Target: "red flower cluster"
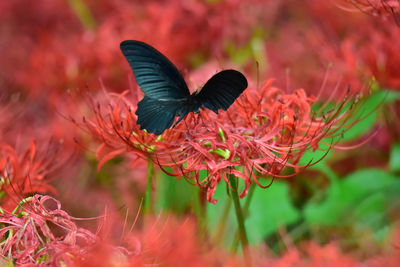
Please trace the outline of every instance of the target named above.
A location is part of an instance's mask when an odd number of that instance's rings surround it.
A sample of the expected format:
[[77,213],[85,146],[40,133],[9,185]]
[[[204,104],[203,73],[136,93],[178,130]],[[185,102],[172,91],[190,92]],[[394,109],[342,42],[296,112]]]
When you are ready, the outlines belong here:
[[[42,102],[38,101],[33,103],[25,99],[20,101],[18,93],[8,95],[5,93],[1,95],[0,111],[2,115],[0,121],[0,203],[3,208],[8,209],[14,206],[22,198],[34,193],[51,193],[55,194],[56,190],[49,184],[50,180],[56,172],[60,178],[61,170],[65,170],[65,166],[69,163],[76,151],[76,146],[72,138],[68,138],[66,133],[68,128],[69,134],[75,133],[76,127],[69,123],[57,113],[53,111]],[[67,110],[63,102],[62,105],[58,105],[60,112]],[[67,108],[71,108],[70,104]]]
[[374,77],[382,88],[400,90],[400,70],[398,67],[400,63],[400,56],[398,52],[400,40],[400,28],[394,26],[393,24],[385,22],[370,23],[369,30],[358,36],[354,36],[347,42],[353,46],[353,51],[357,51],[354,55],[355,59],[359,61],[362,69],[363,67],[366,73]]
[[[339,81],[343,81],[350,86],[351,92],[361,92],[364,86],[364,77],[357,66],[358,62],[354,61],[354,54],[353,47],[345,39],[354,34],[354,27],[360,31],[364,30],[367,24],[366,18],[360,14],[350,16],[342,10],[337,8],[333,1],[306,0],[301,7],[292,10],[291,6],[296,5],[296,1],[288,1],[277,11],[279,15],[278,30],[268,37],[264,43],[269,65],[268,74],[276,78],[279,87],[290,89],[303,87],[308,94],[318,94],[321,87],[325,89],[335,87]],[[329,90],[325,90],[323,97],[330,97]],[[282,47],[291,47],[283,53]],[[343,94],[348,89],[343,86]]]
[[85,257],[76,258],[75,266],[110,266],[114,265],[121,266],[147,266],[151,265],[166,266],[224,266],[224,261],[226,257],[222,251],[214,251],[200,240],[196,225],[192,220],[188,218],[183,221],[168,217],[169,218],[148,219],[142,229],[129,233],[125,233],[122,240],[122,246],[119,247],[119,252],[115,249],[118,246],[110,247],[110,240],[106,238],[96,244]]
[[[195,0],[178,1],[166,0],[145,1],[131,0],[42,0],[32,5],[31,0],[0,1],[0,150],[0,266],[7,260],[17,265],[82,266],[116,265],[123,266],[172,266],[187,265],[212,266],[235,266],[236,257],[208,251],[213,245],[206,239],[199,240],[194,223],[190,221],[144,221],[143,227],[134,234],[123,226],[104,223],[96,234],[78,226],[74,218],[61,209],[61,203],[51,197],[32,194],[57,194],[58,188],[65,205],[69,208],[79,201],[77,212],[85,214],[103,208],[103,203],[135,207],[143,191],[140,184],[124,178],[131,175],[118,160],[95,173],[95,160],[82,153],[76,163],[71,160],[77,142],[85,148],[93,145],[93,138],[83,138],[74,125],[65,120],[66,114],[83,114],[87,108],[83,94],[74,95],[76,88],[93,88],[99,79],[119,92],[129,87],[126,74],[131,72],[118,47],[121,40],[138,39],[154,45],[174,62],[186,75],[196,68],[202,79],[187,80],[194,85],[223,65],[235,64],[244,69],[249,80],[254,80],[249,68],[259,62],[261,73],[278,78],[276,82],[269,81],[259,90],[247,89],[227,111],[216,114],[206,109],[197,114],[190,113],[180,124],[158,136],[140,130],[135,113],[138,99],[142,97],[139,89],[120,93],[106,93],[106,98],[99,103],[93,98],[89,101],[92,114],[78,124],[101,144],[97,147],[98,169],[115,156],[127,156],[131,165],[152,161],[169,174],[186,178],[207,193],[207,200],[215,204],[214,191],[218,185],[235,177],[239,180],[240,197],[245,197],[251,184],[267,188],[271,178],[292,176],[320,159],[309,162],[300,161],[307,150],[319,150],[325,138],[335,138],[328,146],[333,147],[344,131],[353,125],[352,93],[358,92],[374,77],[382,87],[400,90],[400,58],[399,54],[400,28],[385,20],[389,14],[399,23],[400,0],[341,0],[343,9],[363,11],[350,14],[337,6],[338,1],[305,0],[301,6],[295,0],[231,0],[217,1]],[[323,263],[355,265],[333,245],[322,248],[312,244],[304,250],[291,249],[284,258],[268,261],[264,255],[255,260],[260,265],[317,264]],[[395,251],[390,259],[377,258],[372,264],[396,265],[399,254]],[[396,114],[400,109],[395,106],[387,118],[392,132],[398,127]],[[70,163],[68,181],[53,172]],[[318,109],[312,104],[327,96],[326,105]],[[329,111],[325,108],[336,95],[337,105]],[[114,232],[123,229],[120,242],[116,242]],[[138,178],[144,178],[145,169],[136,168]],[[362,13],[383,16],[383,20],[376,20]],[[337,87],[338,81],[351,85],[348,93],[348,87]],[[340,93],[332,95],[326,88],[334,88]],[[72,91],[69,99],[62,91]],[[111,232],[103,234],[105,224]]]
[[238,1],[234,0],[211,3],[204,1],[150,1],[146,2],[121,0],[110,3],[106,1],[85,1],[77,10],[73,1],[51,1],[45,0],[32,7],[28,0],[19,0],[8,3],[0,4],[0,20],[5,30],[0,32],[0,45],[5,51],[0,68],[0,77],[15,88],[40,98],[43,91],[56,94],[69,88],[84,87],[86,83],[92,83],[100,78],[107,84],[111,84],[116,88],[127,88],[127,82],[123,70],[127,67],[117,45],[124,39],[138,39],[155,45],[180,67],[189,68],[201,64],[210,56],[222,58],[226,57],[225,48],[226,42],[244,45],[265,13],[269,4],[259,0]]
[[[84,228],[78,226],[75,221],[79,219],[73,217],[61,208],[61,203],[52,197],[40,195],[35,195],[21,201],[15,210],[11,212],[0,210],[0,264],[11,262],[19,266],[147,266],[156,264],[162,266],[242,266],[242,258],[214,249],[211,244],[200,239],[196,226],[191,219],[177,220],[171,217],[148,220],[142,229],[138,229],[134,231],[125,229],[126,222],[122,225],[110,221],[110,214],[105,214],[96,234]],[[327,266],[381,266],[385,264],[389,266],[397,266],[399,261],[399,253],[398,248],[392,247],[386,252],[361,260],[350,253],[345,253],[336,245],[332,243],[322,246],[315,243],[308,243],[293,247],[289,247],[287,251],[278,257],[272,255],[267,251],[259,251],[252,249],[256,266],[319,266],[323,264]],[[121,226],[122,237],[115,246],[115,233],[119,228],[115,225]]]
[[[123,229],[127,224],[120,225],[123,230],[119,231],[109,220],[109,214],[104,215],[104,220],[99,226],[98,233],[95,234],[77,225],[75,221],[79,219],[73,217],[63,210],[59,201],[49,196],[35,195],[21,201],[18,207],[12,212],[0,210],[0,264],[10,261],[20,266],[132,266],[146,266],[153,264],[164,266],[222,266],[223,260],[223,253],[210,251],[204,252],[205,246],[201,243],[194,222],[188,219],[182,222],[172,218],[153,220],[148,220],[144,228],[134,232]],[[115,241],[115,232],[123,235],[117,245],[112,245]],[[113,230],[112,236],[108,230]]]
[[49,149],[47,152],[51,154],[44,154],[42,150],[38,153],[36,143],[31,140],[30,147],[22,153],[18,153],[14,148],[8,145],[0,145],[0,178],[1,176],[0,189],[1,197],[0,202],[3,208],[8,209],[16,205],[23,196],[33,193],[55,193],[55,189],[50,185],[48,184],[49,180],[48,174],[60,167],[61,162],[57,162],[52,158],[57,156],[57,152],[53,149]]
[[[263,184],[259,177],[278,176],[286,166],[294,168],[296,172],[305,167],[298,164],[303,153],[309,149],[318,150],[321,139],[339,136],[346,128],[345,126],[351,112],[341,113],[345,104],[351,97],[347,96],[343,102],[329,113],[316,115],[311,112],[311,104],[316,98],[307,96],[304,90],[300,89],[291,94],[286,94],[281,90],[272,86],[272,79],[259,91],[248,89],[230,108],[227,112],[220,112],[218,115],[208,110],[203,110],[199,115],[189,114],[184,121],[158,137],[140,130],[135,115],[136,104],[129,101],[124,93],[120,95],[110,94],[111,98],[108,112],[103,113],[100,105],[93,105],[95,118],[89,121],[84,120],[87,130],[101,143],[97,155],[100,161],[100,166],[106,161],[120,154],[128,154],[136,158],[150,158],[160,166],[173,168],[173,175],[192,178],[197,185],[207,190],[207,199],[213,203],[217,202],[212,196],[221,179],[228,182],[230,173],[243,180],[245,187],[239,196],[244,197],[251,183],[255,183],[264,188],[269,186]],[[201,177],[200,172],[203,170],[208,171],[206,177]]]
[[315,243],[309,243],[302,246],[304,249],[295,248],[295,247],[288,249],[288,251],[278,259],[272,260],[267,260],[268,266],[276,267],[291,266],[309,267],[312,266],[336,266],[357,267],[364,266],[352,256],[348,254],[343,253],[336,245],[332,243],[324,246],[321,246]]
[[374,16],[378,16],[382,17],[393,16],[394,20],[399,27],[400,25],[400,0],[342,0],[346,5],[340,6],[344,9],[348,11],[357,12],[361,11],[362,12],[368,13]]
[[[307,93],[313,92],[311,88],[319,88],[323,86],[329,88],[334,87],[338,80],[345,81],[353,92],[362,92],[369,86],[372,79],[376,79],[382,87],[398,90],[399,86],[399,66],[398,43],[400,29],[395,24],[380,20],[374,20],[362,13],[355,13],[349,14],[338,8],[332,2],[326,1],[307,0],[303,8],[295,9],[282,24],[274,37],[265,44],[271,66],[270,75],[277,77],[280,82],[279,86],[291,88],[300,86],[308,88]],[[399,8],[399,1],[353,1],[349,2],[374,6],[386,7],[398,14]],[[289,45],[291,50],[286,53],[280,53],[283,45]],[[299,63],[303,64],[304,68],[297,68]],[[305,17],[299,22],[297,17]],[[290,69],[290,72],[284,72],[285,69]],[[314,23],[319,20],[324,23]]]
[[18,207],[12,212],[2,211],[0,218],[0,225],[2,226],[0,230],[0,251],[3,261],[11,261],[20,266],[24,264],[28,265],[41,264],[47,266],[72,266],[73,260],[75,256],[84,257],[89,247],[98,239],[95,235],[88,231],[79,227],[73,222],[73,218],[61,209],[61,204],[55,199],[47,196],[35,195],[35,196],[22,200]]

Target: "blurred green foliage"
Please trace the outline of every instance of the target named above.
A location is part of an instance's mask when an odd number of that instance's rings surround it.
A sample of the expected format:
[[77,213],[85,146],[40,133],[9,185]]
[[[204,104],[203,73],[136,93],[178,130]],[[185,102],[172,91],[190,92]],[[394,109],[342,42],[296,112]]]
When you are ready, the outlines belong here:
[[389,164],[389,169],[393,172],[400,173],[400,144],[396,143],[397,144],[393,144],[392,147]]
[[348,123],[357,122],[354,126],[344,132],[343,136],[342,141],[347,141],[352,140],[361,136],[368,133],[374,126],[377,122],[379,118],[379,113],[384,105],[388,104],[396,100],[400,99],[400,92],[392,91],[388,91],[376,89],[373,93],[360,103],[356,103],[359,108],[356,111],[353,115],[353,119]]

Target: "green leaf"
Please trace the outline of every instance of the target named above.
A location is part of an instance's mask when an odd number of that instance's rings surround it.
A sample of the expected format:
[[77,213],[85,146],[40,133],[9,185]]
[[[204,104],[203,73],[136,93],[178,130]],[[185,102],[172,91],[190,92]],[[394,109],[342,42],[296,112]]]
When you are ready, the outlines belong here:
[[338,217],[343,208],[343,202],[341,198],[341,194],[339,186],[336,183],[331,185],[328,189],[326,193],[327,195],[325,200],[321,203],[317,203],[311,202],[306,205],[304,209],[304,216],[307,223],[311,225],[333,225],[340,220]]
[[394,176],[379,169],[365,169],[353,173],[335,183],[331,184],[326,193],[326,198],[321,202],[311,202],[307,204],[304,210],[304,215],[307,223],[313,225],[342,226],[345,224],[351,224],[356,223],[376,229],[381,228],[386,220],[386,216],[385,210],[390,201],[391,196],[394,196],[393,188],[400,186],[399,181]]
[[385,211],[386,205],[386,200],[384,194],[381,192],[376,192],[362,200],[360,202],[355,208],[354,213],[354,218],[356,221],[363,222],[363,225],[367,226],[372,229],[379,229],[381,225],[385,223],[385,217],[383,211]]
[[351,123],[360,119],[356,124],[349,129],[345,131],[344,135],[342,140],[345,141],[352,140],[361,136],[367,133],[371,130],[375,123],[377,119],[378,115],[378,109],[379,105],[383,103],[385,96],[383,91],[378,91],[378,92],[371,94],[365,102],[357,103],[355,107],[358,110],[352,115],[352,119],[348,122]]
[[393,144],[391,150],[389,165],[389,169],[394,172],[400,172],[400,144]]
[[400,100],[400,92],[398,91],[388,90],[386,90],[384,91],[386,95],[385,94],[385,98],[384,103],[387,104],[394,102],[392,101]]
[[315,168],[317,169],[321,167],[323,168],[323,166],[327,160],[331,157],[332,153],[332,151],[327,144],[330,144],[331,141],[328,139],[323,139],[324,143],[322,141],[319,145],[318,149],[314,151],[310,150],[307,150],[302,156],[299,162],[300,165],[306,166],[306,165],[317,161],[323,158],[322,160],[314,165],[311,166],[311,168]]
[[[351,112],[348,108],[352,108],[355,110],[347,124],[356,123],[348,129],[344,128],[343,138],[341,138],[341,141],[347,141],[355,139],[369,132],[373,127],[377,121],[378,117],[380,111],[383,106],[392,102],[400,99],[400,92],[392,91],[387,91],[379,89],[377,86],[372,94],[364,99],[365,100],[360,101],[352,106],[350,104],[345,107],[342,112]],[[322,113],[326,112],[337,106],[332,102],[327,104]],[[315,113],[320,107],[327,103],[316,103],[312,108]]]
[[263,240],[267,236],[276,232],[279,227],[286,226],[296,222],[300,219],[300,215],[297,209],[293,205],[289,196],[289,192],[287,184],[277,181],[276,181],[267,189],[256,188],[253,198],[249,207],[249,217],[246,223],[246,227],[248,230],[248,236],[250,243],[256,244]]
[[375,239],[377,242],[382,244],[386,240],[390,233],[390,229],[393,228],[389,225],[386,225],[381,228],[375,231]]
[[400,99],[400,93],[391,91],[379,90],[379,89],[372,94],[363,102],[355,104],[361,107],[354,107],[358,109],[352,116],[353,118],[350,123],[356,120],[360,120],[351,128],[344,132],[343,139],[341,140],[345,141],[352,140],[361,136],[369,132],[373,127],[377,121],[379,112],[384,105],[389,103],[397,99]]

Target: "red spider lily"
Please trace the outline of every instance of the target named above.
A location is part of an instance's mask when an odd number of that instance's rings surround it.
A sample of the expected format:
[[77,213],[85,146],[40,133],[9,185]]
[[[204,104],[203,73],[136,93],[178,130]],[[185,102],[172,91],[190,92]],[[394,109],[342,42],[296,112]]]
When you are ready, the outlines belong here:
[[[104,215],[104,221],[102,221],[96,234],[78,226],[74,221],[78,220],[61,209],[60,201],[48,196],[36,195],[20,202],[19,206],[13,212],[1,211],[0,220],[0,254],[4,260],[13,261],[19,266],[23,264],[40,264],[40,266],[108,266],[112,265],[125,266],[147,266],[151,264],[159,264],[163,266],[221,266],[225,257],[224,253],[211,251],[201,242],[194,222],[190,219],[179,221],[173,218],[147,220],[143,228],[132,233],[132,229],[125,230],[126,222],[122,225],[108,214]],[[117,234],[121,234],[121,238],[115,246]]]
[[[280,30],[278,39],[266,44],[273,67],[271,72],[276,76],[283,68],[294,68],[289,74],[289,80],[293,80],[295,84],[304,84],[311,88],[320,88],[320,83],[326,88],[334,87],[339,79],[346,81],[353,91],[361,91],[371,80],[372,76],[384,87],[395,89],[400,88],[398,64],[399,60],[397,43],[400,37],[399,28],[389,22],[368,20],[368,16],[361,14],[355,14],[349,15],[339,10],[333,10],[332,2],[317,3],[313,0],[308,0],[306,12],[311,17],[325,22],[321,24],[304,27],[298,27],[295,20],[287,22]],[[290,44],[290,49],[283,55],[279,51],[283,43]],[[298,71],[294,66],[300,62],[306,66]],[[357,28],[357,35],[353,30]],[[306,26],[308,22],[303,22]]]
[[9,122],[15,120],[16,114],[20,113],[21,109],[21,107],[19,106],[7,104],[0,103],[0,114],[3,114],[0,118],[0,140],[2,140],[2,142],[9,141],[10,132],[14,133],[13,131],[15,127],[15,124]]
[[394,19],[397,25],[400,26],[400,0],[343,0],[341,1],[348,5],[341,5],[342,8],[348,11],[355,12],[359,11],[370,14],[374,16],[380,16],[382,17],[393,16]]
[[98,242],[96,247],[85,256],[87,257],[77,258],[76,266],[109,266],[117,263],[118,266],[147,266],[151,265],[166,266],[223,266],[223,262],[226,258],[223,252],[213,251],[201,241],[195,223],[190,219],[179,221],[173,218],[159,218],[156,220],[147,220],[144,228],[131,233],[126,233],[123,237],[123,241],[125,252],[117,254],[109,248],[107,238],[102,242]]
[[41,264],[47,266],[71,266],[74,257],[79,256],[84,257],[90,247],[97,239],[95,235],[88,231],[79,227],[73,222],[73,218],[61,209],[61,205],[56,199],[46,196],[36,195],[21,201],[22,208],[18,207],[13,213],[5,211],[0,217],[0,223],[1,227],[0,232],[1,239],[0,254],[3,258],[14,262],[19,266],[23,264]]
[[145,228],[141,231],[140,238],[142,246],[142,261],[145,265],[150,264],[159,264],[162,266],[217,266],[222,265],[222,262],[224,254],[221,252],[213,251],[209,248],[201,241],[195,222],[189,218],[182,221],[172,218],[168,218],[165,220],[153,221],[149,221]]
[[[290,90],[300,87],[305,89],[308,94],[320,94],[320,88],[334,88],[340,80],[344,80],[350,87],[353,92],[360,92],[364,86],[364,76],[360,69],[353,46],[345,41],[346,37],[354,34],[354,28],[364,29],[368,19],[362,14],[351,16],[336,7],[332,1],[306,0],[301,7],[293,8],[295,1],[288,1],[278,10],[282,15],[277,17],[282,19],[278,21],[279,25],[275,34],[268,38],[264,44],[267,52],[269,68],[268,72],[269,76],[276,77],[278,86]],[[323,97],[330,97],[329,90],[323,90]],[[288,47],[283,54],[282,47]],[[300,64],[303,68],[297,68]]]
[[[398,52],[398,46],[393,44],[398,44],[400,41],[400,29],[391,24],[383,22],[381,23],[370,24],[369,30],[360,36],[354,36],[355,40],[352,43],[357,51],[356,55],[363,64],[367,71],[372,74],[382,87],[390,89],[400,90],[400,70],[398,67],[400,63],[400,56]],[[360,39],[369,40],[360,44]]]
[[130,152],[133,157],[132,166],[141,158],[145,159],[157,149],[160,149],[159,146],[164,147],[165,145],[160,138],[152,134],[148,134],[140,129],[140,127],[136,122],[136,114],[135,116],[136,105],[132,104],[125,96],[130,92],[126,91],[120,94],[110,93],[106,93],[109,98],[108,109],[104,112],[100,103],[95,103],[93,99],[89,99],[90,106],[94,114],[94,119],[90,120],[83,118],[83,124],[88,131],[100,144],[97,150],[97,157],[100,161],[98,165],[98,170],[107,161],[119,155]]
[[273,5],[260,0],[234,1],[220,1],[216,3],[207,3],[207,1],[154,1],[146,2],[121,0],[110,3],[109,1],[88,1],[89,16],[93,17],[96,27],[86,28],[79,23],[79,15],[75,13],[71,5],[74,1],[55,2],[46,0],[31,9],[27,0],[19,0],[0,5],[0,20],[5,30],[0,32],[0,47],[6,51],[0,61],[0,75],[12,85],[37,97],[41,96],[44,90],[54,95],[69,88],[81,87],[102,78],[106,84],[112,84],[117,88],[127,88],[127,82],[123,70],[129,68],[119,50],[119,43],[126,39],[138,39],[157,46],[159,50],[167,55],[175,64],[183,69],[190,68],[201,63],[211,57],[226,58],[225,48],[227,43],[237,46],[244,46],[259,23],[268,24],[273,20]]
[[[338,36],[328,36],[320,29],[314,26],[308,27],[306,31],[293,25],[280,29],[280,39],[275,42],[266,43],[267,48],[273,67],[270,72],[274,77],[278,77],[280,81],[279,86],[290,89],[294,86],[305,85],[308,94],[320,94],[322,91],[322,97],[328,98],[332,96],[327,88],[335,88],[340,80],[345,81],[353,92],[361,92],[364,87],[362,77],[363,76],[352,44],[347,41],[342,42],[337,40]],[[293,44],[284,56],[280,52],[283,43],[288,43]],[[295,67],[300,61],[305,67],[301,68]],[[314,47],[318,48],[318,53],[313,49],[309,47]],[[285,69],[290,69],[290,72],[284,72]],[[344,87],[340,89],[348,89]]]
[[[17,208],[12,212],[0,210],[0,255],[4,264],[9,261],[21,266],[109,266],[113,265],[124,266],[147,266],[153,264],[165,266],[241,266],[239,258],[214,249],[199,238],[194,222],[189,219],[179,221],[173,218],[165,218],[154,220],[147,220],[143,229],[125,231],[126,224],[118,226],[115,221],[104,220],[96,234],[78,226],[74,221],[78,220],[62,209],[59,201],[49,196],[35,195],[21,201]],[[291,248],[283,255],[278,258],[271,257],[268,252],[251,251],[256,257],[257,266],[289,266],[295,264],[302,266],[319,266],[323,263],[328,266],[362,266],[353,255],[341,252],[335,244],[330,244],[322,246],[312,243],[305,246]],[[399,260],[398,247],[392,247],[389,252],[384,254],[367,259],[363,264],[367,266],[380,266],[385,263],[395,267]],[[121,240],[115,246],[115,232],[122,228]],[[110,218],[106,214],[104,218]]]
[[[304,167],[297,164],[304,152],[310,149],[316,150],[322,138],[330,138],[340,136],[349,117],[351,112],[340,114],[348,98],[329,114],[320,115],[320,117],[311,116],[311,103],[315,101],[316,97],[308,97],[301,88],[292,94],[284,94],[282,90],[272,86],[272,79],[259,91],[247,89],[243,96],[239,98],[227,112],[222,112],[218,115],[208,110],[201,111],[200,116],[191,114],[181,123],[158,137],[140,130],[134,114],[136,106],[125,97],[126,93],[120,95],[110,94],[112,98],[108,113],[103,114],[100,105],[91,104],[95,114],[95,118],[89,121],[85,120],[86,127],[93,136],[101,142],[97,155],[100,160],[99,166],[109,159],[121,154],[128,154],[134,157],[133,163],[139,158],[151,158],[162,167],[171,167],[175,170],[172,175],[192,176],[197,185],[207,190],[207,197],[210,202],[217,202],[212,197],[216,187],[223,178],[227,183],[229,174],[233,174],[244,181],[245,187],[240,196],[244,198],[252,181],[262,187],[269,187],[262,184],[258,177],[273,176],[279,176],[285,166],[292,167],[298,171]],[[199,178],[200,170],[205,170],[209,172],[206,178]]]
[[8,209],[16,204],[22,196],[32,193],[48,193],[46,192],[56,193],[55,189],[49,184],[49,174],[53,172],[61,166],[64,162],[59,156],[58,152],[50,143],[47,151],[37,150],[37,146],[35,142],[31,141],[29,148],[22,153],[18,153],[14,148],[8,145],[0,145],[0,169],[1,183],[0,188],[2,196],[1,202],[3,208]]
[[[397,67],[399,64],[398,45],[400,38],[400,33],[399,28],[392,24],[384,21],[378,21],[370,20],[368,16],[361,16],[357,14],[347,15],[343,11],[343,14],[338,14],[330,19],[325,20],[324,26],[319,33],[315,32],[309,35],[306,42],[310,47],[319,47],[319,62],[333,63],[333,66],[353,88],[363,88],[362,83],[366,84],[370,82],[372,76],[378,81],[380,85],[387,88],[396,89],[400,87],[399,70]],[[367,5],[371,8],[390,9],[392,13],[400,11],[400,2],[396,0],[394,1],[376,0],[356,1],[348,0],[347,2],[358,4],[362,10],[367,11]],[[314,7],[310,10],[316,10],[312,13],[316,13],[326,9],[318,9]],[[342,21],[339,28],[333,21]],[[345,15],[347,19],[338,19]],[[327,12],[320,12],[324,16]],[[357,28],[357,34],[353,31]]]
[[[286,94],[281,90],[272,86],[272,79],[259,91],[248,89],[228,110],[217,115],[207,110],[203,111],[198,118],[191,114],[185,121],[186,125],[182,124],[165,134],[165,140],[178,139],[174,144],[170,143],[168,150],[156,151],[156,160],[162,166],[168,166],[176,169],[175,175],[193,175],[194,180],[197,185],[207,190],[207,200],[213,203],[217,201],[212,197],[216,187],[223,178],[229,184],[229,173],[244,181],[244,188],[239,197],[244,197],[252,182],[263,188],[269,187],[262,184],[259,177],[271,176],[276,177],[289,177],[279,175],[286,166],[294,168],[296,172],[305,167],[297,164],[305,151],[318,149],[321,139],[336,137],[346,128],[342,128],[349,119],[349,113],[340,114],[346,102],[341,103],[333,112],[317,117],[311,115],[311,103],[315,101],[315,97],[308,97],[302,88],[291,94]],[[204,178],[200,178],[200,170],[208,170],[208,175]]]
[[[31,83],[23,84],[20,83],[23,70],[27,68],[30,64],[30,57],[34,55],[36,45],[40,43],[39,39],[52,35],[52,38],[69,39],[71,30],[75,31],[80,29],[80,25],[78,20],[75,15],[71,12],[66,1],[52,1],[44,0],[34,6],[29,6],[29,1],[23,0],[19,0],[11,2],[4,2],[0,4],[0,22],[3,26],[0,35],[0,46],[5,55],[1,58],[0,77],[6,81],[10,86],[11,90],[20,89],[30,90],[28,88]],[[37,86],[46,87],[45,82],[39,85],[36,79],[40,75],[43,81],[49,80],[50,76],[41,76],[36,69],[26,75],[31,78],[33,83]],[[42,70],[46,69],[43,64],[39,65]],[[2,90],[8,90],[8,88],[2,88]]]

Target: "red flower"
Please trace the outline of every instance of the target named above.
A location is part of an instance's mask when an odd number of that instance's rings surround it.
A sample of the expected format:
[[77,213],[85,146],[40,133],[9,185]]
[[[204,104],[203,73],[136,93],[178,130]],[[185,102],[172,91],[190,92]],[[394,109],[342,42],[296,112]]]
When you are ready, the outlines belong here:
[[347,11],[356,12],[363,12],[368,13],[374,16],[379,16],[383,17],[392,16],[397,25],[400,26],[400,0],[341,0],[345,3],[341,7]]
[[[301,87],[305,89],[307,94],[320,95],[322,86],[322,97],[329,98],[331,95],[328,90],[337,86],[339,80],[349,84],[352,92],[361,92],[364,87],[364,77],[360,70],[353,46],[347,42],[346,38],[353,35],[355,27],[360,31],[364,30],[368,22],[366,17],[362,14],[350,16],[345,12],[337,8],[333,1],[306,0],[301,7],[293,8],[295,1],[285,1],[286,5],[279,10],[281,14],[279,24],[276,28],[276,33],[266,40],[265,45],[269,65],[268,76],[277,78],[277,86],[290,90]],[[346,93],[347,87],[340,87],[339,90],[344,89],[342,93]],[[282,47],[288,47],[283,54]]]
[[93,99],[89,99],[89,103],[94,116],[91,120],[83,118],[83,125],[95,140],[101,143],[97,150],[97,157],[100,161],[98,165],[98,170],[107,161],[119,155],[129,152],[134,152],[129,154],[132,158],[132,165],[136,163],[139,158],[146,159],[157,149],[158,150],[165,146],[164,142],[158,137],[140,130],[140,126],[136,122],[136,117],[135,113],[137,100],[133,100],[133,104],[126,96],[130,91],[126,91],[120,94],[110,93],[106,93],[108,102],[106,111],[102,109],[103,105],[99,103],[95,103]]
[[100,239],[85,257],[77,258],[73,266],[110,266],[114,265],[121,266],[147,266],[151,265],[166,266],[223,266],[224,254],[219,251],[212,251],[210,247],[205,246],[200,239],[196,225],[190,218],[183,221],[172,218],[159,218],[156,220],[152,219],[147,220],[142,229],[123,235],[119,252],[115,249],[119,246],[110,246],[110,241],[106,239]]
[[0,254],[3,258],[14,262],[19,266],[23,264],[44,264],[50,266],[70,266],[74,257],[78,256],[82,257],[85,256],[91,244],[95,242],[97,238],[94,234],[82,228],[76,226],[71,217],[65,211],[61,210],[61,204],[55,199],[47,196],[35,195],[35,196],[22,200],[20,206],[12,213],[3,210],[0,216],[0,224],[1,222],[0,236],[2,241],[0,245]]
[[[400,39],[400,29],[392,24],[381,22],[376,23],[371,23],[368,31],[359,36],[354,36],[353,44],[354,48],[357,51],[356,55],[363,64],[366,69],[378,82],[383,88],[400,90],[400,70],[398,67],[400,63],[400,56],[398,52]],[[363,37],[364,42],[360,42]]]
[[[286,94],[281,90],[272,86],[272,79],[259,91],[248,89],[227,111],[216,114],[207,109],[202,111],[199,116],[191,113],[179,124],[174,128],[168,130],[158,137],[140,130],[136,122],[135,110],[137,106],[126,98],[126,92],[120,95],[110,94],[112,98],[108,113],[102,114],[101,105],[92,105],[95,115],[93,120],[85,121],[86,127],[95,138],[101,142],[97,155],[100,160],[99,166],[116,155],[127,154],[134,157],[133,163],[138,158],[152,158],[160,167],[172,167],[174,172],[169,174],[180,176],[190,176],[197,185],[207,190],[207,199],[211,202],[217,202],[212,197],[216,187],[222,179],[228,182],[228,175],[232,174],[244,181],[245,187],[239,196],[244,197],[252,181],[264,188],[269,186],[262,184],[259,177],[271,176],[275,177],[280,175],[285,166],[294,168],[296,172],[307,166],[300,166],[298,162],[305,151],[318,149],[321,139],[339,136],[351,113],[344,113],[340,115],[346,100],[330,113],[318,116],[311,115],[311,103],[315,101],[315,97],[308,97],[302,89],[297,90],[292,94]],[[202,169],[208,172],[206,177],[200,177]]]
[[33,193],[48,193],[46,192],[56,193],[55,189],[49,184],[49,174],[58,169],[63,162],[62,160],[58,161],[56,156],[59,156],[54,148],[49,145],[46,155],[43,151],[37,151],[37,147],[34,141],[31,141],[29,147],[25,152],[19,153],[12,147],[8,145],[0,145],[0,176],[1,178],[0,187],[2,208],[8,209],[16,205],[23,196]]
[[[203,1],[153,1],[147,2],[119,0],[111,3],[107,1],[86,1],[87,5],[80,8],[88,12],[83,16],[74,10],[73,2],[65,1],[57,2],[45,0],[31,8],[28,0],[17,0],[12,2],[0,4],[0,21],[4,30],[0,32],[0,47],[5,50],[1,59],[0,70],[1,77],[14,87],[38,97],[45,91],[51,94],[56,94],[69,88],[82,87],[86,84],[102,78],[106,84],[112,84],[117,88],[127,88],[127,82],[122,69],[129,69],[119,50],[119,43],[126,39],[138,39],[154,45],[180,67],[186,69],[202,63],[210,56],[221,58],[226,56],[226,43],[233,45],[245,45],[261,18],[271,19],[273,11],[265,1],[256,0],[246,1],[221,1],[217,3],[207,3]],[[84,16],[94,21],[95,27],[87,27]],[[271,16],[264,16],[266,11]]]
[[[264,185],[259,178],[268,176],[277,177],[288,177],[280,175],[285,167],[292,167],[297,172],[306,167],[297,164],[304,152],[310,149],[317,150],[322,138],[329,138],[339,135],[345,128],[341,128],[348,120],[350,114],[339,115],[345,103],[340,104],[337,109],[320,117],[312,116],[310,104],[316,100],[314,97],[308,97],[302,89],[297,90],[292,94],[286,94],[281,90],[272,86],[272,79],[259,91],[248,89],[230,108],[227,112],[220,112],[218,115],[208,110],[201,111],[200,118],[193,114],[189,115],[185,122],[165,134],[166,143],[174,136],[177,141],[169,144],[168,150],[156,151],[155,156],[158,163],[162,166],[169,166],[175,169],[174,175],[191,176],[197,185],[207,190],[207,200],[213,203],[217,201],[212,197],[217,185],[223,179],[228,183],[230,173],[243,180],[245,187],[239,196],[244,198],[251,183],[255,183],[259,186],[265,188],[270,185]],[[202,169],[208,172],[206,177],[199,176]]]
[[304,248],[303,249],[296,247],[289,248],[287,252],[278,259],[269,260],[265,260],[265,264],[269,266],[275,267],[296,266],[302,267],[319,266],[328,266],[326,267],[337,266],[356,267],[363,266],[353,255],[346,253],[342,252],[338,246],[333,243],[328,244],[324,246],[321,246],[315,243],[310,243],[300,246]]

